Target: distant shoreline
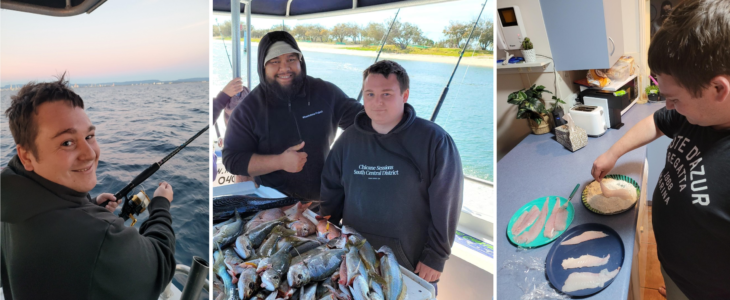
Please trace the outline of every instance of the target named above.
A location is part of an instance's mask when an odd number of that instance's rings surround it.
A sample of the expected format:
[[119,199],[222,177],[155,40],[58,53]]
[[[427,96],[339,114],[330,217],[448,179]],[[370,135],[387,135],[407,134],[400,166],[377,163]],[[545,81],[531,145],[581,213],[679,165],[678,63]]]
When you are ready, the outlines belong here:
[[[326,53],[372,57],[374,58],[378,53],[374,51],[365,51],[344,49],[347,47],[352,47],[352,45],[336,45],[321,43],[303,43],[301,42],[297,44],[302,50]],[[451,64],[455,65],[459,57],[434,55],[408,54],[402,54],[388,53],[382,52],[379,59],[392,59],[403,60],[420,61]],[[467,50],[459,65],[466,65],[492,68],[494,61],[493,56],[487,56],[471,57]],[[252,46],[258,46],[257,42],[251,42]]]

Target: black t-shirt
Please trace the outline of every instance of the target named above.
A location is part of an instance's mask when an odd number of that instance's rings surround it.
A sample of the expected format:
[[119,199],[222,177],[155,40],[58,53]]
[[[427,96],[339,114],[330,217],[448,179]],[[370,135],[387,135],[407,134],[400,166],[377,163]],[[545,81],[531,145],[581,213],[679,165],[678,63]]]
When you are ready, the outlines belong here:
[[659,261],[667,273],[689,299],[730,299],[730,130],[716,130],[711,127],[704,127],[690,124],[685,117],[675,111],[662,108],[654,113],[655,124],[664,134],[673,139],[667,150],[665,166],[661,174],[653,196],[653,223]]

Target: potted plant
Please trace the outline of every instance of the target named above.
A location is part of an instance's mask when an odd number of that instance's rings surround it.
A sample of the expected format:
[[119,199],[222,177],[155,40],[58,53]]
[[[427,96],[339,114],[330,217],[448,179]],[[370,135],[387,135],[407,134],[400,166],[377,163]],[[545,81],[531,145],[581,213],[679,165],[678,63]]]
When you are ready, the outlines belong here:
[[525,60],[525,62],[530,63],[535,61],[536,59],[535,51],[534,51],[532,43],[528,37],[527,38],[526,36],[521,45],[521,51],[522,55]]
[[508,103],[515,105],[518,107],[516,118],[519,119],[528,119],[531,128],[534,134],[544,134],[550,132],[550,121],[551,117],[550,112],[546,110],[544,100],[541,99],[543,92],[552,93],[543,86],[532,85],[529,89],[524,89],[511,93],[508,97]]

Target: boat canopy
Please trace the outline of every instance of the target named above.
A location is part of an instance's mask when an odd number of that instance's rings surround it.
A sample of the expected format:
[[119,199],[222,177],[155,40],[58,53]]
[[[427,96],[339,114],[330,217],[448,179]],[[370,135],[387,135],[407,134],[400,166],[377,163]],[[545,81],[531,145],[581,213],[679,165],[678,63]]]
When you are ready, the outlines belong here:
[[36,14],[51,16],[62,17],[75,16],[84,13],[90,13],[107,1],[105,0],[21,0],[4,0],[0,2],[0,8]]
[[[404,7],[451,1],[454,0],[251,0],[251,15],[257,17],[283,19],[303,19],[318,18],[359,13],[382,10],[393,9]],[[231,14],[231,0],[213,0],[213,12],[216,14],[227,15]],[[250,1],[242,0],[239,13],[244,14],[246,3]]]

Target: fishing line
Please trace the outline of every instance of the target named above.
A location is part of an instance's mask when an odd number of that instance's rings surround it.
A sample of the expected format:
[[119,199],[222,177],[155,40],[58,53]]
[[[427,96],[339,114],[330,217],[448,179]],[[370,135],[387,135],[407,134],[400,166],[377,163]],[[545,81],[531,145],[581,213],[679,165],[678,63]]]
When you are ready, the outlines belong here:
[[[457,91],[456,90],[456,95],[454,99],[459,99],[459,96],[461,89],[464,85],[464,81],[470,67],[468,64],[464,74],[464,75]],[[455,105],[455,103],[454,103],[449,107],[449,111],[446,117],[447,121],[449,119],[452,111]],[[482,36],[486,31],[486,30],[482,32],[477,40],[478,41],[480,40]],[[475,47],[472,52],[471,58],[473,59],[476,49]],[[455,100],[453,101],[457,101],[459,100]]]
[[232,70],[233,70],[232,62],[229,53],[228,55],[227,47],[226,47],[222,31],[218,22],[217,18],[215,18],[216,23],[218,27],[220,35],[221,35],[221,40],[225,50],[227,57],[229,61],[229,64]]

